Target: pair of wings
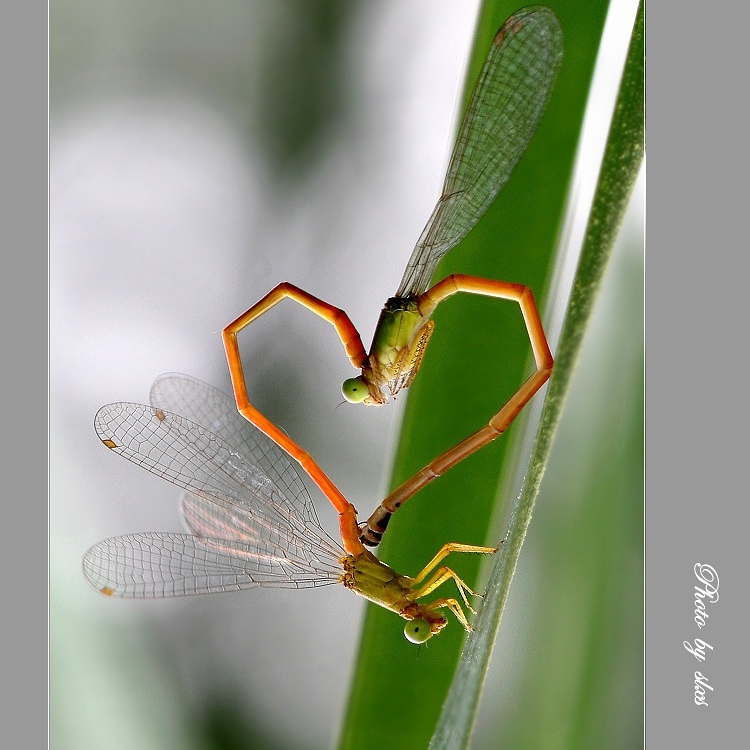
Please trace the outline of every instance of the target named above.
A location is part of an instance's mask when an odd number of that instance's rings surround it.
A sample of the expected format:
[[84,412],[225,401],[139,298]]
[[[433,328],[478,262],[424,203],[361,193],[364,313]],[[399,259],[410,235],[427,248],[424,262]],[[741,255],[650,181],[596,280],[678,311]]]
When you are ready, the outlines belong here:
[[151,405],[118,402],[101,408],[95,418],[95,429],[102,442],[114,452],[185,490],[181,504],[183,519],[191,534],[153,532],[108,538],[89,549],[83,559],[84,575],[94,587],[111,596],[149,598],[220,592],[259,586],[302,588],[338,582],[342,570],[339,560],[345,553],[321,528],[307,489],[286,455],[268,438],[239,415],[233,400],[213,387],[185,375],[169,374],[158,377],[151,390]]

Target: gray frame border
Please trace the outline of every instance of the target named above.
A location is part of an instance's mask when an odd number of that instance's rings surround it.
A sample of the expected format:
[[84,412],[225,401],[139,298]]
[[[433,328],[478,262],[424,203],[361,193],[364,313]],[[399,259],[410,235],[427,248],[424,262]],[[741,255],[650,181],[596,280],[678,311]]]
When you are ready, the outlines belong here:
[[47,344],[48,318],[48,192],[45,188],[48,174],[48,9],[46,4],[20,3],[4,6],[0,26],[0,72],[3,95],[2,181],[3,189],[2,211],[3,243],[1,282],[3,336],[7,347],[3,368],[3,479],[4,531],[0,562],[4,571],[4,631],[1,656],[8,700],[3,702],[3,733],[10,745],[45,747],[49,730],[41,715],[48,681],[48,598],[45,594],[49,562],[42,541],[48,525],[48,483],[43,460],[48,457],[48,440],[44,439],[48,399],[48,351]]
[[[745,422],[748,413],[742,380],[732,376],[744,367],[746,275],[743,261],[747,254],[746,207],[748,162],[746,96],[747,7],[723,2],[710,5],[653,3],[647,10],[647,144],[650,150],[646,234],[646,743],[653,747],[701,748],[734,745],[734,738],[745,736],[747,641],[743,606],[746,596],[744,541],[747,495]],[[696,574],[695,566],[712,566],[719,579],[718,599]],[[702,673],[711,689],[704,688],[706,705],[696,705],[696,672]],[[686,650],[684,640],[695,650],[696,637],[709,644],[703,660]],[[698,567],[698,574],[707,580],[710,570]]]

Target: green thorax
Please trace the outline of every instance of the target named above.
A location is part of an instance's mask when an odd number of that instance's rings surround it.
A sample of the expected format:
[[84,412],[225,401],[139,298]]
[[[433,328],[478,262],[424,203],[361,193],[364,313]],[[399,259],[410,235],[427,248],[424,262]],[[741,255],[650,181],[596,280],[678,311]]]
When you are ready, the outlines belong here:
[[412,579],[407,576],[401,576],[389,566],[379,560],[368,551],[358,556],[348,556],[343,559],[343,563],[345,571],[342,581],[345,586],[369,600],[401,615],[404,608],[411,600]]
[[375,332],[368,360],[370,374],[367,380],[379,388],[387,388],[393,396],[402,388],[408,387],[419,367],[433,325],[426,316],[420,312],[417,297],[398,298],[389,298],[382,311]]
[[400,352],[410,347],[414,340],[416,332],[426,320],[418,310],[417,299],[413,298],[390,298],[382,309],[375,332],[369,356],[373,357],[385,367],[393,367],[397,360]]

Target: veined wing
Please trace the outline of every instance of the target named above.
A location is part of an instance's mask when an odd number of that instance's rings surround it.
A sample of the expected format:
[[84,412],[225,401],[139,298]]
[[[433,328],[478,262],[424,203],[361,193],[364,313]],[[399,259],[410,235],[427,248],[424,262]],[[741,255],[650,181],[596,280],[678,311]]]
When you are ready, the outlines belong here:
[[[186,521],[201,537],[173,534],[143,534],[106,540],[90,550],[83,561],[87,578],[102,591],[128,596],[169,596],[226,589],[224,575],[229,576],[230,588],[256,585],[295,586],[334,582],[342,570],[338,561],[344,553],[320,526],[304,486],[298,494],[285,494],[257,467],[249,463],[230,444],[198,424],[170,412],[141,404],[117,403],[102,407],[95,417],[95,430],[106,446],[136,464],[188,491],[194,511],[183,511]],[[290,464],[282,453],[281,464]],[[225,539],[214,536],[225,532]]]
[[[201,539],[223,540],[244,545],[250,555],[275,560],[286,570],[295,574],[315,572],[341,573],[340,557],[344,554],[337,545],[331,541],[320,527],[307,524],[302,532],[297,532],[298,525],[294,523],[295,534],[279,533],[279,528],[267,518],[251,514],[231,504],[219,504],[208,498],[185,491],[181,500],[181,511],[184,523],[191,534]],[[245,548],[235,547],[235,554]]]
[[442,194],[414,249],[395,297],[418,295],[426,290],[439,260],[465,237],[485,212],[509,178],[535,131],[562,58],[562,34],[559,22],[551,9],[533,5],[512,15],[503,25],[496,35],[481,72],[462,124],[447,172]]
[[150,392],[150,402],[154,407],[180,415],[202,426],[227,442],[250,463],[259,467],[287,496],[299,498],[305,504],[304,516],[317,522],[317,516],[302,479],[283,451],[264,434],[239,414],[235,401],[223,392],[191,376],[175,373],[162,374],[155,380]]
[[304,588],[337,583],[341,574],[341,567],[319,566],[295,560],[281,554],[274,555],[248,544],[232,540],[200,538],[185,534],[151,532],[116,537],[104,540],[88,550],[83,559],[83,574],[94,587],[108,595],[131,598],[155,598],[234,591],[258,586],[269,587]]

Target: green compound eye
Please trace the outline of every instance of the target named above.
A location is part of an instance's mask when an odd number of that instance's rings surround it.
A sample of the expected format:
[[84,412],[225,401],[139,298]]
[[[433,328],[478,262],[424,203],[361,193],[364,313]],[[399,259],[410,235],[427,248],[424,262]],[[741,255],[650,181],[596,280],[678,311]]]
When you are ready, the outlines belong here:
[[417,644],[422,644],[432,637],[431,629],[429,624],[426,620],[420,619],[415,619],[410,621],[405,625],[404,630],[405,637],[411,642]]
[[361,376],[356,377],[345,380],[342,386],[342,393],[345,399],[350,403],[361,403],[370,395],[366,384]]

